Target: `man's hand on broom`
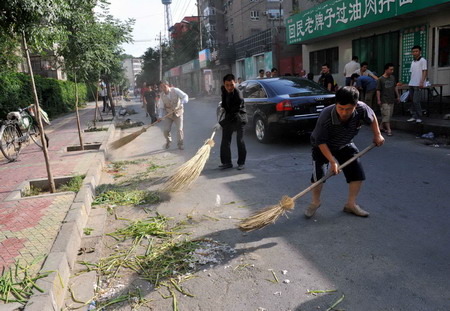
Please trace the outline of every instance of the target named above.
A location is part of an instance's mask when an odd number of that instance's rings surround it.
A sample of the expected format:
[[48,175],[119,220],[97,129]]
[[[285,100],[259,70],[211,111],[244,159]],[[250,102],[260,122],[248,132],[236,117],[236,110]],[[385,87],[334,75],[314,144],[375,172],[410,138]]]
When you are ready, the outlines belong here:
[[339,166],[337,162],[333,161],[334,162],[330,162],[330,172],[332,175],[336,175],[340,173]]
[[216,124],[213,128],[214,131],[217,131],[221,129],[221,127],[219,123],[216,123]]

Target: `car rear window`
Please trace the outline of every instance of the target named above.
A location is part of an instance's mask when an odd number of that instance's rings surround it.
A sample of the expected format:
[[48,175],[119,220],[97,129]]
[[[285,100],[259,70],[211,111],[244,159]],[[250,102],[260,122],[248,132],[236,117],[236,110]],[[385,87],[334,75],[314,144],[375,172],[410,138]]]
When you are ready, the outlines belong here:
[[272,87],[277,95],[289,95],[290,97],[305,96],[310,96],[319,95],[330,94],[329,92],[316,83],[312,81],[306,79],[294,78],[289,79],[282,79],[276,80],[270,83],[271,89]]

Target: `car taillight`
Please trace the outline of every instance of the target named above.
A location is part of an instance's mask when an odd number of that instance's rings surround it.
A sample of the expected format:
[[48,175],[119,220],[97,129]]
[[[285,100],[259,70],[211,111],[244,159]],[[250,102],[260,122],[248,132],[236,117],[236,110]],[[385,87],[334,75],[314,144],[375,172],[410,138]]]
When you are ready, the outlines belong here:
[[292,111],[293,109],[292,105],[290,101],[291,100],[284,100],[280,102],[276,105],[276,111]]

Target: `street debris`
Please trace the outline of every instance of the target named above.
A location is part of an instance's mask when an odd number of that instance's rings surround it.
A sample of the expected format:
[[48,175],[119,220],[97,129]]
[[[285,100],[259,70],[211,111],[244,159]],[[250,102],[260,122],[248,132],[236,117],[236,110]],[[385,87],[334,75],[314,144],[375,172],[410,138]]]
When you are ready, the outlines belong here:
[[315,296],[318,294],[323,293],[331,293],[336,292],[338,291],[334,289],[330,290],[310,290],[308,289],[306,293],[309,294],[311,294]]
[[288,284],[291,282],[289,279],[285,279],[283,282],[283,283]]
[[143,126],[144,124],[143,122],[139,121],[132,121],[131,119],[127,119],[123,121],[116,124],[115,126],[116,128],[125,129],[137,127]]
[[328,311],[334,310],[337,305],[338,305],[344,300],[345,296],[346,295],[342,295],[335,303],[325,310]]
[[43,260],[43,256],[37,258],[28,265],[21,265],[18,260],[13,266],[8,269],[3,268],[2,274],[0,276],[0,301],[7,303],[17,302],[25,305],[30,297],[36,290],[42,293],[44,293],[43,289],[36,285],[37,280],[41,279],[46,277],[55,271],[34,274],[32,271],[35,265]]
[[283,275],[285,275],[289,272],[287,270],[283,270],[281,271]]
[[278,291],[279,292],[275,292],[274,295],[277,296],[281,296],[282,293]]
[[221,205],[221,198],[219,194],[216,194],[216,197],[215,206],[218,207]]

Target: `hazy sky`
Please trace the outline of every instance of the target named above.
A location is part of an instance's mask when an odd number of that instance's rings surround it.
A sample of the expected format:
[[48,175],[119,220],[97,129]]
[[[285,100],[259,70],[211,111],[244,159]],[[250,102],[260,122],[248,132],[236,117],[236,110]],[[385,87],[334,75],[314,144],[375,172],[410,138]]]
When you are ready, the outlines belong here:
[[[133,38],[136,41],[146,41],[144,42],[136,42],[124,45],[125,53],[130,54],[136,57],[140,57],[149,47],[154,47],[159,44],[157,40],[160,31],[164,34],[164,6],[160,0],[110,0],[110,12],[113,16],[122,20],[129,18],[133,18],[136,20],[134,25]],[[173,24],[181,21],[184,16],[190,16],[197,15],[196,0],[172,0],[171,8]]]

